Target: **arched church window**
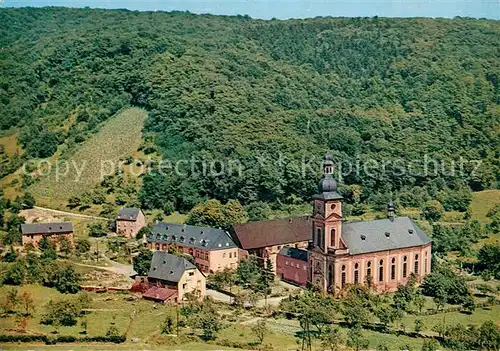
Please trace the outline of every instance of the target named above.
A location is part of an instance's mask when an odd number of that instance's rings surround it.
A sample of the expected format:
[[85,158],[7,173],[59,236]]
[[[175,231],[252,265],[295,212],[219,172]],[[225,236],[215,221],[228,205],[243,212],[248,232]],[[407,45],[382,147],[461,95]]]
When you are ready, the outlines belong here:
[[329,265],[328,274],[328,286],[331,287],[335,285],[334,282],[334,268],[332,264]]
[[336,235],[336,231],[333,227],[330,232],[331,236],[331,244],[329,244],[333,247],[335,247],[336,240],[335,235]]
[[355,271],[354,269],[354,283],[357,284],[359,283],[359,265],[357,262],[354,267]]
[[367,264],[367,278],[366,278],[368,282],[371,282],[372,272],[371,264],[372,265],[371,261],[370,260]]
[[317,245],[318,247],[322,247],[321,232],[321,228],[317,228]]
[[379,263],[379,282],[382,282],[384,280],[383,273],[383,260],[380,260]]
[[345,286],[346,280],[346,266],[344,265],[343,264],[341,270],[342,268],[341,281],[341,287],[343,288]]
[[419,260],[419,255],[417,254],[415,255],[414,268],[414,273],[418,275],[419,273],[419,263],[418,258]]
[[391,263],[391,280],[394,280],[396,275],[396,269],[395,262],[395,258],[392,258]]
[[403,278],[406,278],[407,274],[407,256],[404,256],[403,259]]

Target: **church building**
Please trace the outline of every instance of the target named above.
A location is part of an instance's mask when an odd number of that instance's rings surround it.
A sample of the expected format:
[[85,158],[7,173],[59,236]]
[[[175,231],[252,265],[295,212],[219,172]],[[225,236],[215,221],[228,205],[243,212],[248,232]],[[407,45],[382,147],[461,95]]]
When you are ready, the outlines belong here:
[[333,177],[333,158],[331,154],[326,153],[323,166],[324,173],[318,185],[320,193],[313,196],[314,203],[312,227],[312,240],[309,251],[310,283],[319,287],[325,291],[334,291],[341,288],[346,284],[361,283],[368,283],[379,292],[386,291],[396,291],[398,284],[405,284],[413,273],[421,280],[431,270],[431,240],[417,225],[413,220],[407,217],[396,217],[394,204],[390,201],[387,208],[387,218],[367,221],[344,222],[342,214],[342,197],[337,191],[337,183]]

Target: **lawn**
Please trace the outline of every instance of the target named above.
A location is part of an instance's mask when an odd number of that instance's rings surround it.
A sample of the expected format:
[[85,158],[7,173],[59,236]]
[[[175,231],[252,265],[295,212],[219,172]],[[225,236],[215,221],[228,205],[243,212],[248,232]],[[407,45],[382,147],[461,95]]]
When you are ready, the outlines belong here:
[[[119,345],[97,344],[62,344],[51,346],[40,344],[22,344],[12,343],[0,346],[4,349],[30,349],[77,350],[132,349],[231,350],[230,348],[198,341],[196,336],[191,336],[191,341],[182,342],[176,345],[164,344],[166,338],[159,333],[160,326],[168,314],[175,318],[175,307],[156,304],[141,299],[130,301],[131,294],[104,294],[89,293],[92,299],[91,307],[86,318],[88,326],[87,331],[89,336],[103,335],[110,326],[114,325],[120,333],[127,333],[127,342]],[[227,327],[220,331],[217,341],[226,340],[245,343],[258,340],[250,328],[257,319],[247,312],[231,310],[222,305],[217,308],[226,316],[225,321]],[[301,330],[298,320],[278,319],[271,318],[266,320],[270,332],[265,336],[264,344],[272,344],[276,350],[295,350],[297,346],[296,333]],[[44,326],[39,323],[48,301],[75,295],[63,295],[52,289],[35,285],[26,285],[18,288],[19,292],[27,291],[31,293],[37,307],[33,316],[28,323],[28,332],[51,334],[57,329],[51,326]],[[429,330],[435,325],[445,320],[447,325],[459,323],[466,324],[472,323],[477,325],[489,320],[497,321],[500,314],[500,306],[495,306],[490,310],[477,309],[471,316],[457,312],[428,316],[417,317],[424,322],[425,330]],[[399,350],[408,345],[413,349],[420,349],[424,340],[364,330],[362,335],[370,341],[370,349],[382,344],[388,345],[391,350]],[[17,325],[15,316],[0,317],[0,333],[4,334]],[[82,331],[80,324],[70,327],[58,327],[58,335],[70,335],[79,336]],[[407,330],[413,330],[415,316],[405,316],[402,321]],[[2,286],[0,290],[0,296],[6,296],[6,290],[13,287]],[[193,335],[192,331],[182,328],[181,335]],[[319,347],[319,340],[314,340],[315,349]],[[343,333],[347,335],[348,330],[343,327]]]
[[56,177],[55,165],[49,176],[43,178],[31,187],[30,191],[34,194],[39,205],[54,208],[64,208],[68,198],[82,193],[99,184],[102,175],[106,175],[113,170],[117,170],[120,159],[133,154],[140,145],[142,135],[141,132],[146,112],[136,108],[132,108],[123,111],[108,120],[97,133],[84,142],[75,152],[59,159],[68,162],[67,174],[62,173],[67,170],[65,166],[60,166],[60,176]]
[[480,221],[486,223],[488,220],[486,216],[489,210],[495,206],[496,204],[500,204],[500,192],[499,188],[494,190],[486,190],[478,192],[473,193],[473,197],[471,205],[472,213],[472,218]]
[[431,330],[433,326],[443,323],[444,320],[447,325],[462,324],[466,325],[470,324],[479,325],[490,320],[498,323],[500,314],[500,305],[491,306],[491,309],[477,309],[471,314],[456,312],[442,313],[434,315],[422,316],[414,317],[416,316],[405,316],[401,322],[407,327],[407,330],[414,330],[414,321],[419,318],[424,324],[426,330]]

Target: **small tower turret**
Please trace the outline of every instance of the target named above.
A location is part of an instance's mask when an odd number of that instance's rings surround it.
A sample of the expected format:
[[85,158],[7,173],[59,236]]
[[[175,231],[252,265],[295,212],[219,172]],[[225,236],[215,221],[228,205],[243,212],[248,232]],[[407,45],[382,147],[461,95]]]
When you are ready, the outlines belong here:
[[395,215],[395,206],[392,200],[392,199],[388,202],[387,207],[387,216],[389,220],[394,221]]

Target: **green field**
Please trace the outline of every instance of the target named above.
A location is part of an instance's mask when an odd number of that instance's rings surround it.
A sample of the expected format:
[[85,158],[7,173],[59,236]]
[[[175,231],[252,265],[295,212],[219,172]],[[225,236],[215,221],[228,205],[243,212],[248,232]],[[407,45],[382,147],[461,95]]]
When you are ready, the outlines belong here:
[[[127,333],[127,342],[118,345],[102,344],[59,344],[51,347],[41,344],[22,344],[12,343],[0,345],[1,349],[41,349],[61,350],[141,349],[202,350],[233,350],[228,347],[204,343],[198,338],[199,332],[186,328],[181,328],[181,340],[160,334],[160,325],[167,315],[175,316],[175,307],[161,305],[140,299],[133,301],[129,301],[130,294],[102,294],[88,293],[93,300],[86,318],[88,325],[87,331],[89,336],[103,335],[110,325],[114,325],[120,333]],[[225,327],[218,335],[217,342],[224,340],[245,343],[257,340],[250,327],[260,315],[259,311],[254,312],[231,309],[224,305],[218,305],[218,309],[223,316]],[[57,330],[52,326],[40,325],[40,320],[45,311],[45,305],[51,300],[55,300],[73,295],[63,295],[52,289],[35,285],[26,285],[18,288],[19,293],[26,291],[30,292],[37,307],[33,316],[29,321],[26,333],[35,333],[52,334]],[[267,320],[269,332],[265,337],[264,344],[271,344],[275,350],[295,350],[297,346],[296,332],[301,330],[299,323],[296,319],[290,320],[282,318],[277,319],[271,318]],[[488,320],[498,321],[500,306],[495,306],[488,310],[478,309],[470,315],[457,312],[417,317],[424,322],[425,331],[429,331],[435,325],[445,321],[447,325],[459,323],[478,325]],[[364,330],[362,335],[370,341],[370,349],[374,349],[380,344],[385,344],[392,350],[399,350],[406,346],[419,350],[424,340],[405,336],[400,336]],[[0,333],[5,334],[14,333],[13,329],[17,327],[17,317],[13,315],[4,315],[0,320]],[[74,326],[57,328],[58,335],[68,335],[79,336],[82,331],[80,324]],[[405,316],[402,321],[408,331],[413,329],[416,316]],[[11,287],[3,286],[0,290],[0,295],[2,300]],[[319,341],[314,339],[314,349],[320,349]],[[347,334],[347,329],[343,328],[343,333]]]
[[108,120],[98,132],[87,140],[71,155],[65,155],[60,161],[67,162],[68,170],[65,175],[66,165],[61,165],[58,178],[54,166],[49,176],[43,178],[31,187],[30,191],[34,194],[39,205],[54,208],[63,208],[69,197],[81,194],[99,184],[101,176],[101,169],[105,173],[114,168],[116,170],[120,159],[134,153],[140,145],[142,136],[141,132],[144,121],[147,115],[145,111],[136,108],[132,108],[123,111]]
[[499,188],[494,190],[486,190],[478,192],[473,193],[473,197],[471,205],[472,213],[473,218],[478,220],[484,223],[488,220],[486,216],[489,210],[493,208],[495,205],[500,204],[500,192]]

